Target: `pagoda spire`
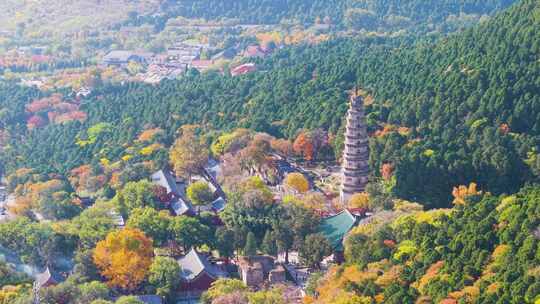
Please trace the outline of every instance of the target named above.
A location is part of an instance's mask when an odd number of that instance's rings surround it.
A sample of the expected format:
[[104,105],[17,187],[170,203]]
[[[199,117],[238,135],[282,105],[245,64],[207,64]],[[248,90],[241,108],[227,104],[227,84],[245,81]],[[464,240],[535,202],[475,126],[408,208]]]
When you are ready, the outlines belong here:
[[369,145],[367,132],[367,128],[365,124],[364,105],[363,96],[359,93],[356,87],[350,98],[350,107],[348,111],[346,121],[345,144],[342,163],[342,180],[340,192],[340,199],[343,204],[347,203],[352,195],[356,193],[364,192],[368,182],[369,170]]

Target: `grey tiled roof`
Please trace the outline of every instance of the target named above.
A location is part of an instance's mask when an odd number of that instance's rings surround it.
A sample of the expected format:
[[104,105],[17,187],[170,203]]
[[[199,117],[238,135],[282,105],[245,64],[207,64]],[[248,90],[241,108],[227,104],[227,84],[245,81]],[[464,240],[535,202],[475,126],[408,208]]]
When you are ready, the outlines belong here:
[[170,172],[163,170],[159,170],[151,175],[151,179],[154,184],[164,187],[167,191],[168,193],[172,193],[176,195],[180,195],[179,190],[177,186],[176,181],[174,177]]
[[162,297],[161,297],[157,295],[139,295],[141,296],[137,296],[138,300],[139,300],[146,304],[162,304],[164,303]]
[[193,280],[203,272],[205,272],[213,278],[226,277],[227,275],[224,271],[220,270],[216,265],[211,264],[205,256],[199,253],[195,249],[191,249],[190,252],[177,261],[181,268],[181,278],[186,281],[190,281]]
[[153,183],[160,186],[165,188],[168,194],[172,194],[174,198],[172,202],[171,201],[171,206],[176,215],[182,215],[192,210],[191,204],[185,200],[182,196],[181,192],[176,182],[176,178],[167,170],[159,170],[151,175],[151,179]]
[[51,272],[49,268],[47,267],[45,271],[36,275],[35,278],[35,284],[39,286],[40,287],[48,283],[56,284],[61,282],[65,280],[64,279],[60,274],[55,272]]

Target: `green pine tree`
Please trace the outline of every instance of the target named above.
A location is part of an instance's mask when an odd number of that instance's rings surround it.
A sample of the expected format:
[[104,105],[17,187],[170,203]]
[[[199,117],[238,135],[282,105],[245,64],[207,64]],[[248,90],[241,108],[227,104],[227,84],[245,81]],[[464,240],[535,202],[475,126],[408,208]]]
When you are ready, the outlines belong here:
[[264,253],[272,256],[276,256],[277,254],[277,246],[274,237],[273,233],[269,230],[267,230],[263,239],[262,245],[261,246]]
[[244,250],[244,255],[249,256],[253,256],[257,254],[257,242],[255,236],[253,232],[249,232],[247,236],[246,243]]

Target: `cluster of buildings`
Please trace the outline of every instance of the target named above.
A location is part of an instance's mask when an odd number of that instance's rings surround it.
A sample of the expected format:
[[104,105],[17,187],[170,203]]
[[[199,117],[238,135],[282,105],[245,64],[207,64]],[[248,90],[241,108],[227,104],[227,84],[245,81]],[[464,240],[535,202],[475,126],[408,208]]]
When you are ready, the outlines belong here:
[[[221,278],[234,277],[240,278],[248,287],[255,290],[275,285],[288,286],[293,298],[299,302],[304,295],[303,291],[311,270],[300,263],[298,252],[288,252],[286,261],[283,253],[275,257],[265,255],[241,256],[231,262],[227,259],[218,259],[207,253],[202,253],[193,248],[176,260],[181,269],[179,286],[177,288],[177,294],[182,303],[195,303],[202,293],[210,288],[213,282]],[[357,93],[351,97],[347,121],[344,160],[342,167],[341,199],[345,201],[354,193],[364,191],[369,173],[367,162],[367,135],[364,123],[363,98]],[[345,209],[338,213],[322,218],[318,230],[330,243],[333,252],[322,263],[344,263],[344,241],[349,232],[357,226],[366,215],[366,210]],[[171,170],[165,169],[151,174],[151,181],[166,190],[167,198],[172,214],[191,216],[197,213],[185,195],[186,184],[183,180],[176,178]],[[214,193],[215,200],[203,208],[219,213],[226,206],[226,197],[216,180],[220,167],[218,161],[210,161],[202,175],[195,178],[207,181]],[[57,284],[65,278],[46,269],[43,273],[36,275],[34,290]],[[138,296],[143,303],[161,304],[161,298],[154,295]],[[123,226],[123,218],[117,214],[111,214],[118,222],[118,227]],[[291,168],[283,168],[287,171]]]
[[[191,68],[198,70],[200,72],[205,72],[215,67],[217,63],[223,60],[231,60],[238,56],[245,58],[262,58],[268,56],[272,50],[265,49],[258,45],[250,45],[244,50],[239,52],[235,47],[225,49],[206,59],[204,58],[203,53],[213,51],[209,45],[190,41],[188,40],[176,44],[170,47],[162,54],[157,54],[124,50],[119,50],[111,51],[103,57],[102,65],[108,67],[118,67],[127,68],[130,62],[139,64],[145,66],[145,72],[138,75],[141,81],[154,84],[158,83],[164,79],[175,79]],[[255,63],[247,63],[231,68],[230,72],[233,77],[253,72],[257,70]]]

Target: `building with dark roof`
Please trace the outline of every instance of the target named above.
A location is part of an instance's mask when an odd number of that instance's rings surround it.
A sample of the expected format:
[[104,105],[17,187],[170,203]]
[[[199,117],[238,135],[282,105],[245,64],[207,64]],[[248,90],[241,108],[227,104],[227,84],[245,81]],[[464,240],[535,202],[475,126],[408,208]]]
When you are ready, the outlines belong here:
[[178,184],[175,177],[170,170],[159,170],[151,175],[151,180],[154,184],[162,187],[166,189],[167,194],[170,198],[169,202],[171,207],[171,211],[177,216],[184,215],[190,215],[195,214],[192,205],[184,198],[183,193],[184,192]]
[[177,261],[181,268],[181,281],[179,290],[182,292],[204,291],[208,289],[214,281],[220,278],[227,277],[228,275],[225,271],[221,270],[217,265],[211,263],[208,259],[208,257],[198,252],[194,249],[191,249],[186,255]]
[[162,297],[157,295],[138,295],[140,296],[136,296],[138,300],[146,304],[163,304],[164,302]]
[[226,205],[226,202],[224,198],[220,196],[221,197],[219,197],[211,203],[211,210],[218,213],[224,210]]
[[115,50],[117,51],[112,51],[107,54],[103,59],[103,64],[109,66],[123,66],[127,65],[130,61],[141,63],[145,62],[144,58],[130,51],[120,50]]
[[63,277],[60,273],[53,271],[51,271],[48,266],[44,272],[40,273],[35,276],[34,287],[34,289],[38,289],[56,285],[64,281],[65,281],[65,277]]

